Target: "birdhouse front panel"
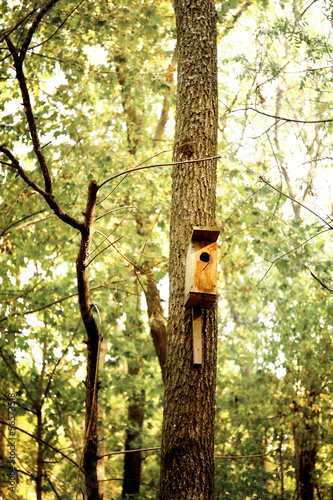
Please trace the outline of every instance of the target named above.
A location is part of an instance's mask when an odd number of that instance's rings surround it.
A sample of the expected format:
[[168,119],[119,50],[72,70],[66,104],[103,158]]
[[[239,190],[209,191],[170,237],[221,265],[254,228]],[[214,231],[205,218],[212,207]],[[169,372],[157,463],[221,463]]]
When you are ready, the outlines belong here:
[[217,291],[217,245],[216,241],[201,240],[204,229],[201,233],[197,227],[193,233],[188,250],[186,264],[185,291],[185,307],[200,307],[208,309],[215,303]]

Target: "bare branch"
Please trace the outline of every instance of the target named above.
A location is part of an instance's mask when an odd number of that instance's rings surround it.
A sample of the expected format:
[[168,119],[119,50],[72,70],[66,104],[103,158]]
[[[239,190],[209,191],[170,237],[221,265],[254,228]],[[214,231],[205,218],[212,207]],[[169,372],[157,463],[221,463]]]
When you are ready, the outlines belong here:
[[124,454],[129,453],[134,453],[138,452],[147,451],[160,450],[161,448],[160,446],[158,447],[145,448],[130,450],[126,450],[113,452],[102,455],[97,457],[98,460],[103,459],[101,458],[112,456]]
[[105,216],[116,211],[118,211],[122,209],[128,208],[135,209],[135,207],[133,206],[121,206],[123,207],[119,207],[112,210],[110,210],[100,216],[95,218],[95,222]]
[[270,265],[268,269],[260,280],[257,284],[256,286],[258,286],[264,279],[269,272],[270,270],[276,262],[280,260],[287,255],[294,252],[295,251],[299,248],[303,246],[311,240],[323,233],[327,232],[331,230],[331,228],[330,228],[319,232],[314,235],[310,237],[299,245],[295,247],[287,252],[281,255],[273,261],[269,261],[271,265]]
[[313,4],[317,2],[319,0],[313,0],[302,12],[299,17],[298,20],[298,22],[301,18]]
[[66,355],[70,346],[71,346],[76,335],[78,330],[78,326],[72,335],[72,336],[66,347],[63,351],[61,356],[59,357],[55,363],[53,368],[50,373],[48,377],[48,381],[46,386],[42,400],[41,406],[43,406],[48,393],[52,382],[52,378],[53,374],[55,374],[58,367]]
[[[53,218],[56,216],[53,214],[46,216],[30,221],[25,222],[18,226],[16,226],[13,224],[15,232],[16,231],[17,231],[25,228],[32,225],[42,222],[51,218]],[[12,232],[13,231],[8,231],[6,230],[5,234],[11,234]]]
[[[148,451],[160,450],[161,449],[160,445],[159,447],[144,448],[132,450],[126,450],[108,453],[101,456],[97,456],[98,460],[102,458],[112,456],[124,454]],[[266,456],[269,454],[267,453],[260,453],[262,454],[240,455],[229,455],[215,456],[215,458],[222,459],[238,459],[249,458]]]
[[[114,243],[109,240],[109,238],[100,231],[98,230],[96,230],[94,231],[100,234],[106,239],[108,240],[108,241],[111,245],[124,259],[134,267],[134,269],[148,276],[149,277],[149,273],[148,275],[145,271],[132,261],[118,249]],[[150,275],[150,277],[152,280],[153,278]]]
[[20,60],[22,64],[24,60],[24,59],[32,38],[41,20],[44,16],[59,0],[49,0],[42,8],[35,17],[30,27],[23,43],[22,47],[20,51]]
[[[46,211],[45,208],[44,210],[40,210],[26,216],[12,223],[3,230],[0,234],[0,236],[4,236],[11,228],[15,227],[15,230],[25,227],[41,220],[45,220],[46,216],[40,219],[36,219],[32,221],[29,221],[25,223],[18,226],[18,224],[23,223],[23,221],[32,217],[35,215],[40,214]],[[14,207],[10,207],[10,211],[12,208]],[[8,211],[5,215],[5,217],[8,213]]]
[[141,250],[140,255],[138,262],[138,265],[141,259],[141,256],[144,256],[144,252],[149,239],[154,228],[161,214],[162,210],[162,208],[161,208],[158,213],[156,218],[153,223],[148,233],[145,241]]
[[331,288],[330,288],[326,285],[308,268],[309,271],[312,277],[320,283],[322,287],[332,293],[333,293],[333,289]]
[[331,231],[333,228],[326,220],[300,202],[294,199],[285,193],[284,193],[275,187],[263,178],[263,176],[259,176],[259,179],[274,190],[281,194],[292,201],[292,202],[296,203],[302,207],[307,210],[322,221]]
[[101,253],[102,253],[109,248],[114,245],[124,237],[122,236],[121,236],[113,242],[109,244],[109,245],[105,247],[96,254],[86,265],[87,268]]
[[333,117],[332,119],[314,120],[307,120],[293,119],[291,118],[278,116],[266,113],[255,108],[251,107],[245,107],[247,108],[242,108],[230,111],[231,113],[251,110],[257,113],[277,120],[281,120],[286,122],[290,122],[307,124],[326,123],[333,122]]
[[[39,312],[53,306],[58,304],[73,297],[78,295],[78,292],[76,292],[68,295],[38,308],[32,310],[20,312],[15,312],[11,314],[0,319],[0,323],[10,317],[20,316],[24,316],[38,312]],[[90,288],[90,292],[97,289],[107,287],[104,285],[97,285],[97,286]],[[18,296],[20,297],[14,297],[16,298],[11,300],[15,300],[18,298],[24,296],[22,295]],[[34,289],[30,289],[27,293],[31,292]],[[5,301],[1,301],[0,303],[2,303]],[[38,284],[35,286],[38,286],[39,282]]]
[[52,183],[50,174],[39,139],[34,115],[32,109],[30,97],[26,82],[25,76],[23,70],[23,59],[18,55],[17,50],[12,43],[9,37],[6,37],[6,42],[13,58],[16,71],[16,78],[19,84],[23,101],[23,104],[29,128],[34,151],[36,155],[43,174],[46,193],[52,194]]
[[38,9],[33,9],[25,15],[19,19],[15,25],[11,28],[9,28],[1,32],[0,37],[0,42],[1,44],[4,40],[6,36],[8,36],[14,31],[27,19]]
[[233,455],[219,456],[215,456],[215,458],[220,459],[238,459],[249,458],[266,456],[269,454],[267,453],[262,453],[262,454],[244,455]]
[[[72,463],[78,468],[78,464],[72,459],[63,453],[63,452],[49,444],[49,443],[41,439],[25,430],[15,426],[15,429],[25,434],[39,442],[45,445],[61,455]],[[9,423],[4,421],[0,421],[0,424],[9,425]]]
[[105,240],[106,240],[110,241],[108,239],[116,230],[128,216],[129,215],[134,211],[132,210],[128,212],[123,218],[116,226],[107,237],[105,237],[103,241],[98,245],[96,246],[94,250],[89,253],[88,257],[89,257],[103,244]]
[[23,379],[17,372],[13,367],[11,363],[7,360],[7,356],[4,355],[3,350],[0,346],[0,355],[10,371],[12,372],[14,376],[19,382],[26,392],[27,396],[31,403],[33,407],[34,405],[34,399],[32,395],[26,386],[24,381]]
[[[46,43],[55,36],[58,31],[64,26],[68,19],[80,6],[84,1],[85,0],[81,0],[81,1],[78,5],[74,7],[70,13],[65,17],[65,19],[60,25],[47,39],[40,43],[35,45],[28,50],[32,50]],[[36,54],[34,55],[38,55],[40,54]],[[48,56],[43,56],[46,57]],[[60,0],[56,0],[58,1]]]
[[[22,196],[28,188],[27,185],[20,193],[18,197],[15,200],[4,213],[3,216],[0,221],[0,224],[1,226],[5,219],[7,217],[17,204]],[[3,230],[1,234],[2,235],[4,235],[6,230]],[[7,165],[10,166],[12,165],[8,163]]]
[[47,203],[56,215],[64,222],[68,224],[74,228],[82,232],[84,228],[84,222],[76,219],[69,214],[64,211],[58,203],[53,195],[42,188],[36,183],[28,177],[16,158],[13,155],[4,145],[0,145],[0,151],[8,157],[12,162],[10,166],[14,168],[18,173],[23,180],[37,192],[42,195]]
[[166,163],[156,164],[138,167],[133,169],[126,170],[117,174],[114,175],[102,182],[98,187],[99,189],[103,186],[108,182],[122,175],[130,174],[137,171],[145,169],[159,167],[177,165],[195,163],[207,161],[221,158],[220,154],[219,156],[215,156],[206,158],[201,158],[193,160],[180,161],[178,162]]
[[[160,152],[155,154],[139,163],[135,168],[136,169],[148,161],[153,159],[154,158],[163,154],[166,153],[173,151],[178,148],[188,144],[194,144],[194,142],[188,142],[179,146],[174,146],[174,147]],[[126,174],[110,192],[101,200],[97,203],[97,205],[101,204],[104,200],[108,198],[117,188],[126,178],[129,174]],[[131,172],[131,171],[132,170],[128,171]]]

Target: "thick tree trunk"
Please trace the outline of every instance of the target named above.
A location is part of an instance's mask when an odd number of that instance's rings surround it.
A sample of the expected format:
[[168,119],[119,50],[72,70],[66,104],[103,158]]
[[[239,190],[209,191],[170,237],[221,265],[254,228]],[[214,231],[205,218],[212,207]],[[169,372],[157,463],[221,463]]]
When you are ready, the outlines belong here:
[[[172,175],[172,199],[170,233],[170,291],[163,430],[162,441],[160,498],[165,500],[180,499],[212,499],[214,483],[214,431],[216,372],[217,328],[216,307],[203,312],[203,365],[193,366],[191,310],[184,307],[184,289],[186,253],[193,226],[215,226],[216,180],[216,161],[198,163],[175,166]],[[216,36],[216,12],[214,2],[210,0],[175,0],[177,30],[178,92],[176,122],[176,147],[173,161],[185,160],[217,155],[217,59]]]
[[[137,449],[141,447],[141,435],[144,419],[144,400],[145,394],[143,390],[138,394],[134,394],[130,399],[128,409],[128,420],[129,426],[126,432],[125,450]],[[124,461],[124,472],[123,481],[122,498],[136,498],[140,491],[141,469],[142,455],[140,451],[135,453],[126,453]],[[132,369],[137,372],[130,375],[137,375],[140,369]]]
[[[42,500],[42,488],[43,468],[44,464],[43,457],[43,444],[38,440],[37,464],[36,485],[36,496],[37,500]],[[42,413],[40,407],[37,410],[37,436],[40,441],[42,438],[42,428],[43,430],[42,421]]]
[[[105,424],[105,414],[103,404],[102,406],[99,402],[98,407],[98,414],[97,431],[98,443],[97,450],[98,456],[102,457],[106,453],[105,444],[104,430]],[[105,457],[98,459],[97,466],[97,475],[99,482],[99,494],[101,500],[106,500],[111,497],[107,497],[107,486],[105,470]],[[102,341],[100,349],[100,356],[99,363],[102,368],[105,364],[105,360],[108,348],[106,341]]]
[[[6,437],[7,425],[4,423],[1,423],[0,426],[0,498],[3,497],[4,499],[5,490],[7,494],[8,486],[8,478],[6,475],[6,446],[7,442]],[[8,414],[7,409],[4,408],[0,410],[0,422],[6,422],[8,418]],[[7,388],[6,390],[5,388],[4,393],[8,394]]]
[[147,273],[146,286],[144,292],[147,303],[150,333],[153,340],[155,349],[159,362],[163,380],[165,379],[165,371],[166,349],[167,342],[166,323],[163,314],[160,294],[156,284],[152,277],[152,272],[147,261],[143,266]]
[[316,463],[317,447],[318,439],[316,427],[311,428],[308,426],[306,435],[297,436],[297,432],[294,432],[295,458],[296,466],[297,499],[301,500],[313,500],[315,491],[315,478],[314,476]]

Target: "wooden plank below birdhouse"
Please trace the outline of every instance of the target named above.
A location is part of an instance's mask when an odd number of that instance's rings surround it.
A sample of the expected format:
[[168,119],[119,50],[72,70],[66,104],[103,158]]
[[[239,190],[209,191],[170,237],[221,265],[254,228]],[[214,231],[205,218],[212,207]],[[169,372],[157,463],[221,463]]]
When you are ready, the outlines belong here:
[[202,321],[201,308],[192,308],[192,317],[193,339],[193,365],[202,365]]

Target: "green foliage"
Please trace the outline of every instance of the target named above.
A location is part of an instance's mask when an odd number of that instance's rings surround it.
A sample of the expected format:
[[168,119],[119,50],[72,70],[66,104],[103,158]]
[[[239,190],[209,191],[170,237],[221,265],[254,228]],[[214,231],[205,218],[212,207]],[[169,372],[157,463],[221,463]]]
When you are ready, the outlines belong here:
[[[314,121],[331,118],[331,44],[326,23],[333,18],[331,2],[324,3],[324,16],[315,5],[302,15],[307,6],[291,2],[254,2],[234,21],[244,2],[227,1],[218,8],[221,31],[219,71],[220,81],[220,151],[217,220],[220,229],[220,342],[216,412],[216,456],[247,458],[216,458],[216,498],[294,498],[296,487],[296,447],[316,451],[315,481],[322,498],[331,498],[333,489],[332,463],[332,294],[309,274],[309,270],[332,289],[332,245],[326,221],[332,223],[329,191],[332,123],[292,123],[260,114]],[[65,210],[82,220],[89,179],[102,181],[169,148],[154,144],[154,135],[166,95],[172,111],[175,90],[166,77],[174,43],[173,13],[169,2],[127,2],[89,0],[79,5],[73,1],[57,3],[36,31],[25,61],[25,71],[44,152],[53,176],[55,194]],[[84,413],[85,339],[77,301],[75,265],[79,236],[55,217],[41,197],[25,184],[8,165],[0,164],[0,346],[1,406],[9,389],[18,393],[17,425],[33,435],[37,434],[36,405],[42,404],[43,440],[79,462],[83,443]],[[143,447],[160,446],[163,386],[142,298],[146,264],[158,283],[167,273],[168,218],[170,194],[170,168],[160,167],[131,174],[104,185],[97,214],[90,271],[92,300],[101,313],[103,338],[109,347],[100,374],[100,403],[104,410],[103,428],[106,453],[123,450],[128,421],[127,404],[142,389],[145,418],[140,440]],[[13,151],[34,181],[42,184],[42,177],[32,147],[11,58],[2,40],[0,74],[1,143]],[[44,499],[57,498],[51,483],[61,498],[74,498],[77,468],[53,449],[45,445]],[[158,498],[159,453],[145,453],[140,498]],[[2,2],[0,8],[0,31],[12,27],[42,2]],[[106,459],[109,498],[120,497],[124,456],[118,455]],[[20,434],[17,453],[26,470],[35,470],[37,442],[26,435]],[[26,499],[34,490],[34,480],[21,476],[16,495]],[[9,36],[19,47],[32,19],[28,17]],[[117,249],[135,264],[136,268],[112,247],[97,255],[106,245],[101,233],[120,240]],[[171,141],[172,127],[169,121],[162,139]],[[301,207],[289,198],[297,199],[313,213]],[[170,151],[160,158],[170,162]]]

